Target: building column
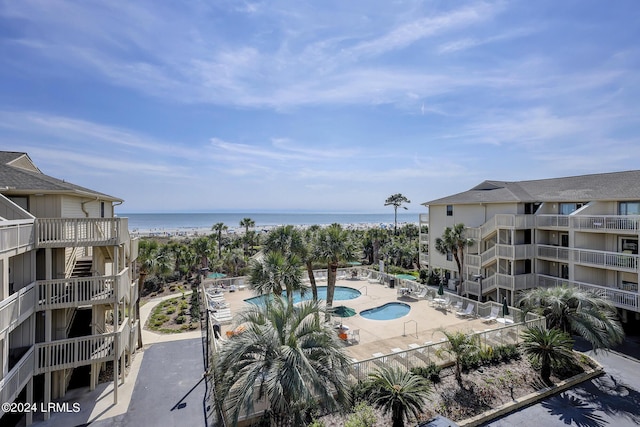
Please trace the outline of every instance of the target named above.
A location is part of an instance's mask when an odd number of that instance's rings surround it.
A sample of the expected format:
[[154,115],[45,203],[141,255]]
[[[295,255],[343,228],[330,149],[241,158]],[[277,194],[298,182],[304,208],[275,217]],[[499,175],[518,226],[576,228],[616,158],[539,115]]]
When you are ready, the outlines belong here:
[[[52,376],[50,371],[44,373],[44,403],[47,408],[51,400]],[[51,248],[45,248],[45,280],[52,280],[52,252]],[[51,342],[52,336],[52,310],[48,309],[45,312],[45,342]],[[44,419],[47,420],[50,418],[50,414],[47,410],[44,414]],[[44,362],[47,366],[52,362],[48,356]],[[47,356],[50,352],[46,352]]]
[[[28,382],[26,388],[26,402],[32,405],[34,404],[33,397],[33,377],[31,377]],[[32,424],[33,422],[33,412],[31,411],[27,411],[26,414],[26,425],[28,426]]]

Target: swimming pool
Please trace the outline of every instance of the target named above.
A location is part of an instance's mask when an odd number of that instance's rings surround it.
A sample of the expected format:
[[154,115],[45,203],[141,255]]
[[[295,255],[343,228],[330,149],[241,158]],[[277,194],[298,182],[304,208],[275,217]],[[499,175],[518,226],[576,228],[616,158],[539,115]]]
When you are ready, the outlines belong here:
[[[354,299],[361,296],[361,292],[353,288],[340,286],[336,286],[334,293],[334,300],[347,300]],[[294,303],[310,300],[312,299],[312,292],[310,288],[302,295],[299,291],[295,292],[293,297]],[[261,305],[267,297],[265,294],[243,300],[246,302],[257,305]],[[318,292],[318,300],[326,300],[327,290],[327,286],[321,286],[317,288]],[[282,296],[286,296],[286,292],[283,292]]]
[[395,302],[391,302],[378,307],[361,311],[360,314],[363,318],[374,320],[391,320],[399,318],[404,316],[408,314],[411,308],[408,304]]

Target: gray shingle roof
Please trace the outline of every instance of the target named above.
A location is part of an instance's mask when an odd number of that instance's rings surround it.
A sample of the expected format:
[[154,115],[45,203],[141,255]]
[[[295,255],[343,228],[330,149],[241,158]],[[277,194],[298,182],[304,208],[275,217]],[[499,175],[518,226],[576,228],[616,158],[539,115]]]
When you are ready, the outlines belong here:
[[[81,196],[98,197],[106,200],[115,201],[122,201],[121,199],[83,187],[43,174],[35,167],[26,153],[0,151],[0,193],[7,194],[29,194],[35,192],[62,193],[69,193]],[[9,164],[17,160],[26,161],[32,165],[35,170],[23,168]]]
[[515,202],[528,202],[618,200],[640,200],[640,170],[586,175],[538,180],[512,182],[487,180],[468,191],[423,203],[424,206],[443,204],[461,204]]

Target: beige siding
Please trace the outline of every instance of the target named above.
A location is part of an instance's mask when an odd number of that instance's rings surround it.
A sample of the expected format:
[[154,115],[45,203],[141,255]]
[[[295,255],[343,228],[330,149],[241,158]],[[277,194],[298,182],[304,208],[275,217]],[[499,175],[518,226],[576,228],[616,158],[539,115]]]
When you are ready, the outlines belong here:
[[33,282],[35,279],[32,275],[32,257],[31,253],[25,253],[10,258],[8,262],[10,271],[9,279],[10,283],[13,283],[14,292],[22,288]]
[[61,217],[62,210],[61,205],[61,196],[57,195],[49,195],[35,196],[30,196],[30,210],[33,215],[40,218],[57,218]]
[[30,323],[34,321],[34,316],[31,316],[14,329],[9,335],[9,343],[12,349],[23,347],[26,347],[32,344],[31,337],[31,333],[32,323]]
[[82,218],[86,217],[85,213],[83,212],[82,199],[75,197],[63,196],[62,201],[62,217],[67,218]]

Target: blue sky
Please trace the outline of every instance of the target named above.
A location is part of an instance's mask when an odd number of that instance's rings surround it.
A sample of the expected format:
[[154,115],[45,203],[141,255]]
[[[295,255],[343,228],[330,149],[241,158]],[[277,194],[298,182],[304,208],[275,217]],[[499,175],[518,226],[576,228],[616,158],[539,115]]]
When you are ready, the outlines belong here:
[[362,0],[284,1],[116,1],[0,0],[0,149],[27,152],[44,173],[125,199],[121,212],[311,211],[385,212],[385,197],[399,192],[411,199],[410,211],[424,211],[420,203],[465,190],[486,179],[523,180],[636,169],[640,155],[640,43],[640,2],[630,1],[482,1],[478,2]]

